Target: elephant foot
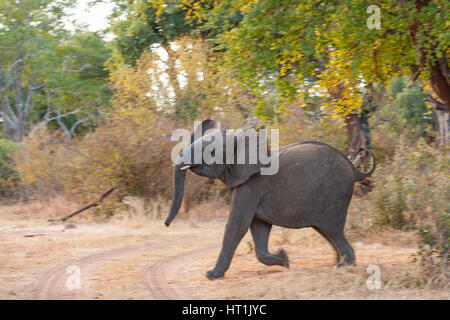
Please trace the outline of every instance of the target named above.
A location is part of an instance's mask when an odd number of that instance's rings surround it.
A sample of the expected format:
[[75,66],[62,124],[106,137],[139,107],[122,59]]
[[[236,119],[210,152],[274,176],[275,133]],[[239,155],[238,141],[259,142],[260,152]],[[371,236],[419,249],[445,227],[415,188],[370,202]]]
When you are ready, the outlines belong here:
[[288,268],[289,268],[289,260],[286,252],[282,249],[281,248],[277,254],[263,253],[258,253],[257,256],[258,260],[262,263],[269,266],[276,265],[282,266]]
[[216,279],[224,277],[224,272],[219,272],[213,269],[205,272],[206,277],[210,280],[216,280]]
[[344,255],[340,257],[336,266],[336,268],[339,268],[345,266],[353,266],[355,265],[355,261],[348,256],[346,255]]
[[282,264],[281,265],[287,268],[290,268],[289,261],[287,254],[284,249],[280,249],[278,253],[277,254],[278,257],[282,260]]

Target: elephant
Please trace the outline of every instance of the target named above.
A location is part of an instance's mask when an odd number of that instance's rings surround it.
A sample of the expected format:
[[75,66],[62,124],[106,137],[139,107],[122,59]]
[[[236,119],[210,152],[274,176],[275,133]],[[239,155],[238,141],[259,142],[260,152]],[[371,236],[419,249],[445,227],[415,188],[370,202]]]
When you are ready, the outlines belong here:
[[279,168],[277,173],[272,175],[261,175],[261,163],[251,164],[203,163],[186,165],[186,156],[196,145],[202,148],[212,139],[206,139],[205,129],[219,130],[227,143],[235,143],[235,139],[228,139],[225,124],[215,120],[206,120],[202,122],[204,130],[201,137],[192,142],[190,146],[182,152],[173,169],[174,193],[172,204],[165,223],[168,227],[179,210],[183,198],[185,174],[187,169],[201,176],[218,179],[227,185],[231,193],[230,210],[222,244],[222,248],[214,268],[206,273],[207,278],[211,280],[223,277],[230,265],[237,246],[250,228],[257,259],[267,266],[277,265],[289,268],[289,260],[285,250],[281,249],[276,253],[269,253],[268,242],[271,229],[273,225],[289,228],[301,228],[312,227],[330,243],[337,255],[337,267],[355,264],[354,251],[344,235],[344,229],[348,208],[353,194],[354,184],[372,175],[376,167],[375,155],[369,150],[365,149],[371,156],[372,165],[368,172],[360,172],[344,154],[327,144],[317,141],[305,141],[291,144],[278,149]]

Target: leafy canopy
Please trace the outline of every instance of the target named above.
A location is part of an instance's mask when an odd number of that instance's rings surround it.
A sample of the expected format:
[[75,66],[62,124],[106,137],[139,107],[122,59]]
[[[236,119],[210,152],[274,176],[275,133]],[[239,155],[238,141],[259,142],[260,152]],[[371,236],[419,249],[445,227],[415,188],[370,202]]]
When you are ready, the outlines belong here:
[[[424,80],[431,83],[437,94],[442,96],[442,91],[437,90],[436,80],[431,75],[432,65],[437,63],[437,59],[446,57],[449,53],[450,32],[448,15],[450,3],[444,0],[424,1],[374,1],[380,9],[381,28],[367,28],[367,21],[374,13],[368,13],[368,7],[375,3],[361,0],[328,1],[256,0],[251,1],[241,0],[184,0],[188,7],[188,17],[194,22],[200,22],[199,29],[206,29],[220,26],[220,33],[213,38],[219,48],[225,51],[228,63],[236,72],[242,80],[256,90],[263,93],[268,86],[276,86],[283,98],[292,99],[311,91],[328,96],[331,103],[326,106],[337,116],[344,116],[360,111],[365,85],[375,82],[385,83],[392,75],[420,73]],[[242,16],[238,24],[222,22],[233,16]]]

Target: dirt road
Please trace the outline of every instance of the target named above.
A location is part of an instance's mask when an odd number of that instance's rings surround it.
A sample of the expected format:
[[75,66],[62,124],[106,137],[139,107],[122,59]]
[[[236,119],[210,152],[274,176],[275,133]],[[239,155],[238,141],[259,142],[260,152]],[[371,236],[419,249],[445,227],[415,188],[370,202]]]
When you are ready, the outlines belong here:
[[[137,256],[152,256],[156,251],[165,253],[155,259],[148,259],[152,261],[140,268],[138,280],[142,283],[143,293],[142,298],[160,300],[191,299],[197,299],[206,298],[194,294],[179,278],[180,273],[187,266],[213,250],[218,245],[209,243],[210,237],[204,239],[164,241],[152,241],[147,243],[127,246],[97,252],[56,265],[42,275],[33,284],[33,294],[32,299],[85,299],[98,298],[91,289],[90,282],[95,281],[97,276],[101,274],[101,270],[113,264],[127,264],[130,259]],[[184,248],[190,246],[197,248],[174,254],[164,254],[173,247]],[[71,281],[75,275],[79,274],[80,278],[78,286]]]
[[[86,256],[79,259],[64,263],[56,266],[52,268],[41,277],[34,285],[34,292],[33,299],[82,299],[89,298],[89,294],[84,287],[74,288],[70,285],[69,278],[74,274],[70,272],[70,266],[76,266],[81,271],[82,269],[80,283],[86,282],[93,278],[102,267],[112,262],[125,259],[134,254],[155,249],[160,249],[177,244],[176,242],[168,243],[151,243],[143,245],[129,246],[117,249],[108,250]],[[155,263],[150,265],[143,270],[142,279],[144,286],[148,292],[148,298],[157,300],[196,299],[200,298],[185,289],[181,282],[177,281],[177,276],[184,265],[197,259],[215,247],[209,245],[188,252],[163,259]]]
[[[41,221],[3,221],[0,228],[0,298],[5,299],[246,299],[412,299],[449,298],[448,292],[415,287],[410,279],[418,270],[411,260],[416,248],[414,234],[402,232],[368,236],[349,236],[357,256],[357,266],[335,269],[335,255],[328,243],[312,230],[288,230],[274,227],[270,242],[271,250],[286,249],[290,257],[291,269],[264,266],[255,259],[250,234],[246,235],[238,248],[230,269],[223,280],[211,281],[205,279],[204,272],[213,266],[220,249],[225,220],[221,218],[208,221],[192,221],[180,219],[169,228],[163,226],[162,220],[150,220],[144,218],[124,221],[113,220],[106,223],[76,222],[76,229],[65,229],[63,225],[47,225]],[[368,274],[366,269],[371,265],[377,265],[381,271],[381,290],[370,290],[367,285]]]

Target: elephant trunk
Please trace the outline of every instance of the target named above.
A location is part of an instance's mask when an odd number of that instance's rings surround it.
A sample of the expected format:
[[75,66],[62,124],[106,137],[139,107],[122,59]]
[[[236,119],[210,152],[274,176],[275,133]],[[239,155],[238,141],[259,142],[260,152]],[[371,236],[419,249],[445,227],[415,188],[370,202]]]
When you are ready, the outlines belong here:
[[184,164],[176,164],[173,169],[174,183],[174,192],[173,199],[171,207],[170,212],[165,222],[165,226],[169,226],[171,222],[175,217],[180,209],[183,198],[184,192],[184,186],[186,171],[182,169]]

